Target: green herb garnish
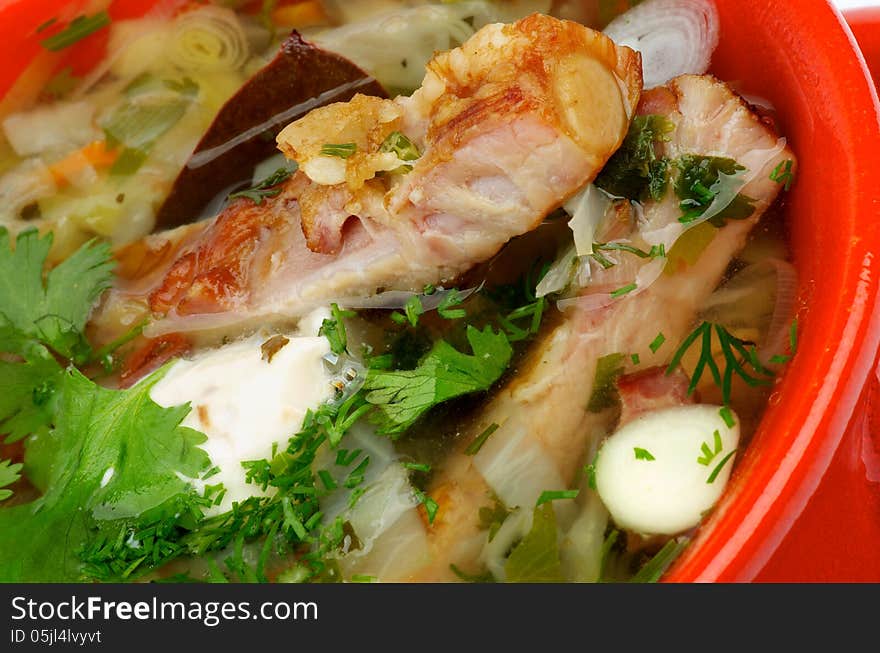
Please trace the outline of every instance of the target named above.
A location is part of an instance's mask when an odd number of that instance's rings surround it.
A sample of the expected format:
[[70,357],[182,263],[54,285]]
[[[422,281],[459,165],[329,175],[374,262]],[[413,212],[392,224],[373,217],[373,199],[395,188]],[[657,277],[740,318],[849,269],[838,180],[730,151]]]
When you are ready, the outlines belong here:
[[396,436],[403,432],[431,407],[455,397],[486,390],[498,380],[509,364],[513,351],[504,332],[496,333],[488,326],[482,331],[468,325],[466,336],[473,351],[472,355],[461,353],[444,340],[438,341],[414,370],[369,370],[365,381],[366,401],[376,406],[374,417],[380,433]]
[[736,449],[725,456],[718,464],[707,479],[706,484],[712,484],[720,473],[729,460],[736,454]]
[[636,116],[632,122],[622,145],[611,158],[600,173],[595,182],[597,186],[611,195],[641,202],[649,200],[660,201],[666,193],[669,179],[669,160],[657,155],[657,144],[668,140],[675,127],[666,117],[658,115]]
[[[65,29],[41,41],[41,45],[47,50],[56,52],[66,48],[97,31],[109,25],[111,21],[108,11],[101,11],[91,16],[79,16],[70,22]],[[40,29],[44,29],[50,25],[44,23]]]
[[651,352],[656,354],[658,350],[662,347],[666,340],[665,336],[661,331],[650,344],[649,348]]
[[453,288],[448,291],[443,297],[437,307],[437,312],[442,318],[451,320],[456,319],[460,319],[466,317],[466,312],[462,309],[453,307],[461,304],[463,300],[459,291]]
[[658,581],[672,563],[680,554],[688,544],[688,540],[683,539],[679,540],[671,540],[664,545],[659,552],[652,557],[633,577],[629,582],[638,583],[654,583]]
[[279,186],[291,176],[296,170],[296,164],[292,162],[290,166],[276,169],[273,173],[252,187],[247,189],[230,194],[227,199],[231,201],[238,198],[245,198],[249,199],[258,205],[261,205],[265,199],[277,196],[282,190]]
[[496,423],[492,423],[477,436],[468,446],[464,451],[465,455],[472,456],[477,454],[488,439],[500,426]]
[[[667,376],[677,368],[686,352],[699,340],[700,344],[700,356],[691,378],[688,390],[689,395],[694,392],[706,368],[709,369],[716,384],[721,390],[724,404],[729,405],[731,397],[731,384],[734,373],[751,387],[768,385],[774,373],[763,365],[758,358],[754,345],[735,337],[723,326],[707,322],[703,322],[686,338],[673,357],[667,370]],[[713,332],[718,339],[724,359],[723,373],[714,359],[712,347]]]
[[418,463],[407,462],[403,462],[402,465],[406,469],[423,473],[429,473],[432,468],[430,464]]
[[697,459],[698,464],[708,467],[715,458],[720,455],[723,449],[722,439],[719,431],[715,430],[713,435],[714,439],[714,451],[707,442],[703,442],[701,445],[701,451],[702,455]]
[[13,495],[13,491],[7,488],[15,482],[20,478],[20,472],[23,466],[22,462],[13,464],[10,460],[0,460],[0,503]]
[[415,327],[418,325],[419,317],[425,312],[419,296],[417,295],[412,295],[406,302],[404,307],[405,315],[411,326]]
[[778,164],[770,174],[770,180],[780,184],[784,184],[784,190],[789,191],[794,181],[793,161],[789,159]]
[[[690,224],[700,219],[725,186],[737,182],[731,181],[739,174],[747,169],[730,158],[693,155],[685,155],[675,161],[680,173],[675,185],[676,194],[681,200],[680,204],[683,214],[678,220],[684,224]],[[724,227],[726,220],[741,220],[749,218],[754,212],[754,199],[738,193],[728,205],[711,217],[708,222],[718,228]]]
[[536,507],[540,506],[546,503],[558,500],[576,499],[579,493],[579,490],[567,490],[563,491],[543,491],[536,502]]
[[[418,149],[409,138],[399,131],[394,131],[386,137],[379,149],[380,152],[393,152],[401,161],[413,161],[419,159],[421,155]],[[399,174],[411,171],[412,165],[401,165],[400,167],[392,171],[392,174]]]
[[725,406],[719,409],[719,414],[722,419],[725,423],[728,428],[732,428],[737,424],[733,416],[732,412],[729,407]]
[[344,159],[348,159],[356,153],[357,149],[357,143],[344,143],[342,144],[324,144],[320,150],[320,155],[336,157]]
[[624,296],[632,292],[638,288],[637,283],[632,283],[617,289],[611,292],[610,295],[613,298],[619,298]]
[[634,447],[634,453],[636,460],[651,461],[655,461],[656,459],[648,450],[638,447]]
[[335,303],[331,303],[331,318],[325,318],[319,330],[319,335],[325,336],[330,343],[331,351],[338,355],[347,351],[347,334],[344,322],[344,318],[352,318],[356,316],[355,311],[343,310]]
[[439,510],[439,506],[435,500],[420,490],[416,490],[415,495],[417,499],[425,508],[428,518],[429,524],[433,524],[434,521]]

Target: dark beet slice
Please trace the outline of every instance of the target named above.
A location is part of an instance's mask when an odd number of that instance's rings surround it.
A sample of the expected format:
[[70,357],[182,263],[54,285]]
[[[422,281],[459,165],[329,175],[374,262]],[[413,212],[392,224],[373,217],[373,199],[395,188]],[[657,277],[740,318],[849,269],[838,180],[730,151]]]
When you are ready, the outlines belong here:
[[175,181],[157,216],[156,229],[163,229],[195,221],[210,201],[223,191],[250,184],[254,168],[259,162],[276,153],[275,137],[286,125],[319,106],[348,100],[356,93],[384,97],[388,97],[380,84],[349,60],[308,43],[295,31],[285,40],[277,56],[255,75],[223,106]]

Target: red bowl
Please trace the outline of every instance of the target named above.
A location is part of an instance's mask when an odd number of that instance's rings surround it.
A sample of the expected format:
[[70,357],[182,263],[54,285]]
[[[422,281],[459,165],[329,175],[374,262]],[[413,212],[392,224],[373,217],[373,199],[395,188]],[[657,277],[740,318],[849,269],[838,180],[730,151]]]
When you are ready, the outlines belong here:
[[[828,580],[880,580],[880,557],[875,553],[880,534],[880,440],[868,427],[866,407],[874,391],[869,385],[880,340],[877,268],[880,264],[880,187],[875,172],[880,143],[880,105],[852,36],[839,13],[825,0],[801,0],[795,4],[763,0],[717,0],[722,19],[721,40],[713,71],[723,79],[737,81],[740,88],[771,100],[778,110],[781,132],[788,137],[800,159],[799,178],[789,197],[787,217],[793,250],[802,279],[799,350],[776,390],[755,439],[743,457],[724,498],[666,579],[671,581]],[[15,82],[27,67],[29,76],[41,72],[33,57],[43,57],[36,28],[56,14],[71,18],[93,3],[82,0],[0,0],[0,92],[7,96],[28,91]],[[137,15],[152,5],[173,5],[178,0],[115,0],[109,11],[114,18]],[[69,48],[73,66],[87,68],[100,54],[100,38],[95,45]],[[43,63],[47,70],[59,62]]]
[[876,85],[880,86],[880,6],[852,10],[845,13],[845,17],[855,36],[868,65],[871,70]]
[[880,441],[867,427],[868,380],[874,367],[880,333],[877,296],[880,235],[880,190],[875,174],[880,132],[877,96],[846,23],[828,2],[817,0],[783,3],[760,0],[717,0],[722,15],[721,44],[715,59],[716,74],[727,80],[744,80],[749,91],[769,98],[779,111],[781,132],[788,137],[800,159],[799,176],[786,214],[796,263],[801,277],[802,310],[798,353],[773,396],[758,433],[742,461],[725,496],[693,543],[666,578],[673,581],[880,581],[880,557],[875,553],[880,531]]

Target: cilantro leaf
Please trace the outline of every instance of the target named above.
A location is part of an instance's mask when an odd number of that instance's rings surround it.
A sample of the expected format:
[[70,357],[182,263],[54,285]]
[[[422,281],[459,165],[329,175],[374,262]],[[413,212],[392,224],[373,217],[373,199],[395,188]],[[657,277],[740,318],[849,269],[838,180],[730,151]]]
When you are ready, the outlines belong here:
[[[676,195],[681,199],[680,207],[684,214],[678,221],[687,224],[696,221],[704,214],[724,188],[736,182],[736,176],[747,169],[731,158],[693,155],[684,155],[675,162],[681,172],[675,184]],[[718,229],[724,227],[727,220],[741,220],[749,218],[755,211],[755,200],[741,193],[734,196],[730,203],[707,221]]]
[[48,273],[43,283],[43,267],[52,243],[51,233],[41,238],[36,230],[27,230],[17,236],[15,250],[10,252],[10,238],[7,229],[0,227],[0,311],[9,323],[22,334],[41,341],[66,358],[80,362],[88,348],[81,334],[94,303],[111,284],[113,266],[109,246],[103,243],[89,242]]
[[548,502],[542,504],[534,509],[532,526],[530,531],[512,551],[505,565],[506,582],[531,583],[560,582],[564,580],[562,572],[558,542],[556,517],[552,504]]
[[9,460],[2,460],[0,463],[0,503],[12,496],[13,491],[5,488],[17,481],[20,477],[20,471],[22,467],[21,463],[14,464]]
[[596,185],[612,195],[638,201],[661,200],[666,193],[669,177],[669,162],[666,158],[658,156],[655,148],[657,143],[669,140],[669,134],[675,127],[668,119],[659,115],[647,115],[634,118],[622,145],[609,160],[597,178]]
[[22,335],[0,313],[0,351],[17,360],[0,359],[0,433],[6,434],[6,442],[14,442],[31,434],[45,432],[51,421],[52,412],[51,405],[63,369],[47,349],[41,344]]
[[[144,518],[165,506],[174,505],[174,514],[184,516],[198,498],[186,478],[196,478],[210,466],[208,455],[197,447],[206,437],[180,425],[190,407],[162,408],[149,399],[149,391],[161,376],[161,371],[127,391],[109,390],[98,386],[71,367],[60,376],[54,429],[46,436],[51,444],[41,448],[43,455],[37,462],[45,468],[40,472],[47,480],[45,494],[31,503],[0,510],[0,581],[72,581],[82,579],[85,570],[80,554],[96,541],[105,541],[109,532],[119,540],[143,524]],[[151,541],[123,544],[142,560],[150,553]]]
[[506,335],[502,332],[495,333],[490,326],[481,331],[468,325],[467,338],[474,355],[464,354],[442,340],[436,343],[416,369],[395,371],[370,369],[365,384],[367,402],[376,406],[377,410],[372,417],[379,427],[379,433],[394,435],[402,433],[431,407],[456,397],[488,389],[506,370],[512,356],[512,349]]

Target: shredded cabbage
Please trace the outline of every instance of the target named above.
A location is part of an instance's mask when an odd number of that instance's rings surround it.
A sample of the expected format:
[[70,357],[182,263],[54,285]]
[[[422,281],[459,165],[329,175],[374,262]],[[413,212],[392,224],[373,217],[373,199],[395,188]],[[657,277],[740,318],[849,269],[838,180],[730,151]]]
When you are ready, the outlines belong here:
[[322,47],[341,54],[352,60],[369,72],[384,86],[392,92],[410,92],[420,85],[428,62],[436,51],[447,50],[462,44],[479,28],[489,23],[510,21],[536,11],[549,11],[550,2],[537,0],[509,2],[491,2],[483,0],[459,2],[439,5],[426,5],[380,12],[368,18],[317,33],[313,38]]

